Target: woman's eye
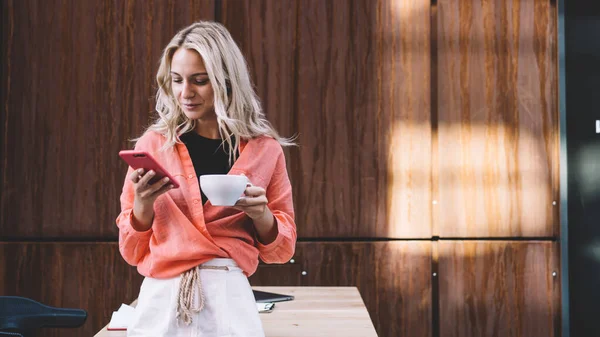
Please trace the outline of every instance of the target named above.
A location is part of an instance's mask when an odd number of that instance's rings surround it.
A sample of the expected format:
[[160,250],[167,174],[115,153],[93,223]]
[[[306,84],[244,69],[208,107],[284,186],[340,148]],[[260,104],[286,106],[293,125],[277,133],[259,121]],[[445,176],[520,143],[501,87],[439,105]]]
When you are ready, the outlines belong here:
[[208,84],[208,80],[202,80],[198,79],[197,81],[196,79],[196,83],[202,85],[206,84],[207,82]]
[[173,79],[173,82],[176,83],[180,83],[183,81],[180,79]]

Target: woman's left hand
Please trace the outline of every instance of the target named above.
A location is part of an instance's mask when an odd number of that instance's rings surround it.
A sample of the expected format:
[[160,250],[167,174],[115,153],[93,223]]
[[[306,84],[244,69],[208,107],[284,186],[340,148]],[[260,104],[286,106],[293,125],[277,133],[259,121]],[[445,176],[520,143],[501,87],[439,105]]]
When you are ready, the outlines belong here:
[[239,199],[233,208],[235,208],[246,213],[252,220],[258,236],[259,241],[263,244],[268,244],[274,242],[278,235],[278,228],[276,224],[276,220],[273,214],[267,205],[268,201],[266,195],[266,191],[261,187],[248,184],[245,191],[245,197]]
[[268,200],[266,196],[266,191],[261,187],[248,184],[245,191],[245,197],[240,198],[235,204],[234,208],[244,212],[252,219],[255,220],[260,219],[265,216],[265,214],[268,210],[267,206]]

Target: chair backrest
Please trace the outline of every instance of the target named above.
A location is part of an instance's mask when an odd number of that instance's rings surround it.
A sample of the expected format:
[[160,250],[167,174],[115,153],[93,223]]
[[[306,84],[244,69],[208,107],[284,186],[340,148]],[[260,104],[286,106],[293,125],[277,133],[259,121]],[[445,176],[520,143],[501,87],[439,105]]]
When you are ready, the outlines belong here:
[[66,309],[47,306],[36,301],[27,298],[14,296],[0,296],[0,336],[4,336],[8,333],[16,333],[16,336],[43,328],[49,327],[56,328],[76,328],[82,326],[85,322],[87,318],[87,311],[79,309]]

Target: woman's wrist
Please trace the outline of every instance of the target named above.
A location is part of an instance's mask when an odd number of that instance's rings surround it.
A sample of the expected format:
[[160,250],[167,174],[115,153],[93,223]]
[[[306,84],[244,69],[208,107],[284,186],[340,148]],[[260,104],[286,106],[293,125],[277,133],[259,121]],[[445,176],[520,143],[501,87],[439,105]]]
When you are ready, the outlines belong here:
[[253,220],[258,236],[259,240],[262,244],[268,244],[272,242],[277,238],[278,232],[277,223],[275,218],[273,214],[267,206],[264,212],[261,217],[254,219]]
[[141,231],[141,232],[149,230],[152,226],[154,216],[154,212],[153,207],[149,207],[138,202],[134,200],[134,205],[132,213],[132,221],[131,226],[137,231]]

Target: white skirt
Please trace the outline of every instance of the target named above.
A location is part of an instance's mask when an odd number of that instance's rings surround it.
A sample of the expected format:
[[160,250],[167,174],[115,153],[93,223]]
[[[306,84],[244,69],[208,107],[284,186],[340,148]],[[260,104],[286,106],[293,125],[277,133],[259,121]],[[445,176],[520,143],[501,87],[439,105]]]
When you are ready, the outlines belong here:
[[[229,270],[217,269],[200,269],[200,276],[204,298],[204,308],[198,313],[193,314],[192,322],[189,326],[176,318],[177,305],[181,275],[170,279],[157,279],[146,277],[143,282],[140,291],[134,317],[127,330],[127,337],[264,337],[262,325],[251,288],[247,278],[242,271],[232,259],[218,258],[203,264],[202,266],[227,266]],[[198,303],[200,294],[196,290],[194,301]]]

